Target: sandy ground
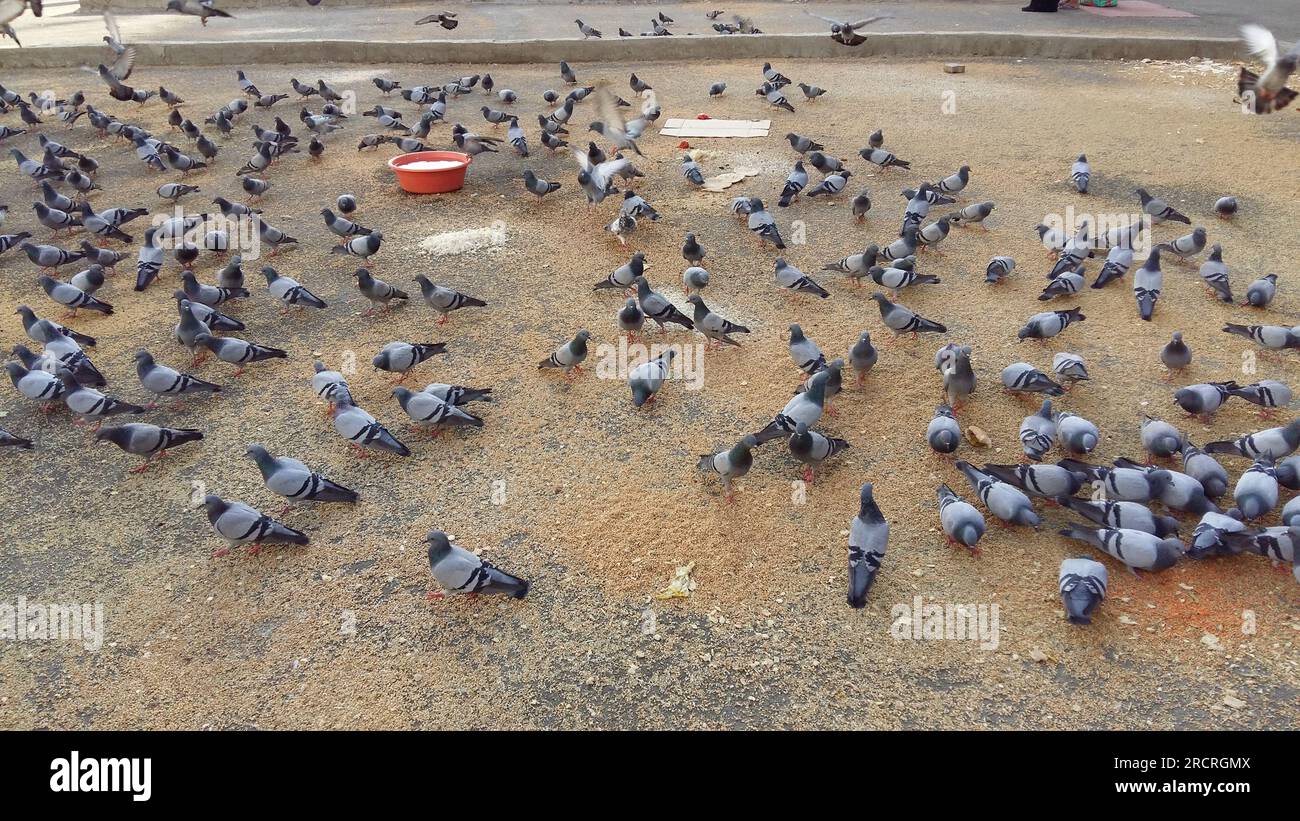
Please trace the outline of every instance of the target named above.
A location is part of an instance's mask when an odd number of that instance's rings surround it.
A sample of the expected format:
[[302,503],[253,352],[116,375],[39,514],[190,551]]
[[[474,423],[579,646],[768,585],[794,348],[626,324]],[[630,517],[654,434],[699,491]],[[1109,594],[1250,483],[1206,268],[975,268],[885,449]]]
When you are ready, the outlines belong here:
[[[355,116],[317,164],[293,155],[272,167],[264,215],[303,243],[269,261],[332,303],[327,311],[283,318],[248,264],[253,299],[231,310],[249,324],[248,339],[289,349],[290,360],[255,364],[239,379],[213,360],[194,371],[225,386],[224,394],[140,418],[208,432],[145,475],[128,475],[135,458],[92,445],[64,410],[45,417],[7,385],[0,393],[4,427],[37,440],[37,450],[4,452],[2,600],[103,602],[107,644],[95,654],[69,642],[0,642],[0,726],[23,728],[630,728],[1287,727],[1300,719],[1300,587],[1258,556],[1190,562],[1138,580],[1110,559],[1111,594],[1089,629],[1067,624],[1055,590],[1059,561],[1084,549],[1053,533],[1068,517],[1046,508],[1042,530],[989,528],[979,559],[944,545],[933,492],[941,481],[972,498],[959,472],[929,451],[923,434],[941,390],[932,355],[947,340],[973,343],[980,389],[959,419],[989,432],[994,447],[958,453],[975,462],[1016,462],[1018,422],[1035,405],[1000,390],[1000,368],[1021,358],[1046,370],[1056,349],[1082,353],[1094,378],[1058,403],[1097,422],[1105,436],[1097,459],[1139,455],[1139,415],[1162,414],[1201,442],[1266,427],[1246,404],[1233,401],[1207,426],[1174,408],[1156,351],[1179,328],[1198,356],[1183,382],[1241,379],[1243,341],[1218,332],[1223,320],[1293,324],[1299,302],[1287,265],[1300,255],[1289,186],[1300,168],[1297,116],[1244,117],[1232,103],[1228,75],[1156,65],[977,62],[955,77],[931,63],[862,62],[784,62],[783,72],[832,90],[820,103],[769,113],[755,96],[756,66],[725,63],[584,67],[582,80],[608,79],[623,90],[631,70],[657,87],[667,116],[772,117],[771,138],[707,144],[706,171],[753,165],[761,174],[720,195],[693,191],[677,172],[676,138],[646,138],[642,192],[664,215],[622,247],[601,229],[616,211],[612,200],[589,214],[568,156],[547,154],[529,125],[534,157],[480,156],[462,193],[422,200],[399,194],[380,153],[354,150],[375,122]],[[1130,281],[1053,306],[1081,305],[1088,318],[1045,346],[1016,343],[1015,330],[1036,310],[1048,259],[1030,227],[1052,212],[1133,212],[1138,184],[1159,192],[1222,242],[1238,288],[1267,271],[1282,274],[1278,299],[1263,313],[1207,299],[1192,267],[1169,265],[1154,322],[1138,322]],[[670,383],[651,407],[633,409],[625,382],[538,372],[535,364],[580,327],[614,343],[619,296],[590,290],[635,248],[649,255],[651,282],[682,305],[680,241],[688,229],[709,249],[709,305],[754,329],[743,348],[708,353],[701,391]],[[794,503],[798,467],[779,440],[763,447],[733,506],[693,462],[761,426],[786,402],[797,380],[783,337],[794,320],[832,356],[869,328],[882,358],[862,389],[846,388],[821,428],[853,443]],[[904,303],[950,327],[946,337],[892,338],[864,290],[819,267],[896,234],[906,188],[965,164],[974,168],[969,196],[998,203],[989,230],[958,230],[919,266],[944,284],[905,294]],[[773,285],[773,251],[760,249],[726,211],[732,196],[750,191],[774,203],[793,156],[780,136],[790,129],[819,137],[855,171],[850,193],[869,187],[874,205],[864,226],[852,223],[848,199],[800,202],[776,215],[784,232],[803,219],[808,241],[785,255],[832,290],[832,299],[790,298]],[[250,441],[317,466],[364,497],[356,507],[299,507],[284,520],[311,533],[312,546],[208,558],[221,544],[189,497],[198,487],[272,511],[280,506],[242,451]],[[142,345],[167,364],[186,365],[189,353],[170,340],[178,265],[169,258],[162,280],[142,294],[132,293],[133,261],[101,292],[119,311],[69,321],[101,341],[91,353],[117,396],[144,401],[131,356]],[[370,268],[400,286],[420,272],[489,300],[441,328],[418,302],[373,319],[316,212],[347,190],[362,200],[357,218],[390,238]],[[412,380],[494,387],[484,429],[431,439],[413,432],[368,357],[390,340],[448,341],[450,355],[420,366]],[[527,601],[424,602],[432,583],[419,539],[436,526],[535,584]],[[356,399],[412,446],[414,457],[356,459],[322,416],[307,384],[316,355],[335,367],[351,352],[362,365],[350,379]],[[971,642],[894,640],[890,609],[917,596],[939,603],[998,604],[1002,631],[996,651]],[[867,480],[893,527],[890,548],[866,611],[846,607],[846,531]],[[131,149],[82,127],[56,136],[104,163],[95,205],[161,205],[153,189],[174,176],[142,171]],[[248,66],[263,91],[319,75],[373,105],[377,72],[415,85],[470,73],[471,67],[284,68]],[[231,71],[190,69],[138,75],[140,86],[165,81],[202,117],[239,93]],[[0,258],[4,347],[26,339],[8,307],[22,301],[56,317],[20,250]],[[240,193],[233,172],[251,154],[248,126],[272,115],[247,114],[186,208]],[[504,221],[507,244],[475,254],[431,259],[415,250],[423,236]],[[522,119],[534,123],[543,88],[562,87],[553,66],[493,70],[497,83],[520,91]],[[35,190],[9,168],[0,196],[14,207],[4,229],[49,237],[26,207]],[[914,170],[878,172],[855,157],[875,127]],[[111,104],[87,79],[97,104],[163,134],[164,107]],[[565,186],[538,207],[517,181],[524,165]],[[1093,160],[1095,194],[1081,198],[1064,181],[1080,150]],[[688,600],[651,600],[687,561],[699,586]],[[1002,287],[985,286],[982,271],[993,254],[1012,254],[1021,265]],[[23,77],[19,86],[71,91],[67,72]],[[453,103],[450,118],[483,129],[476,96]],[[1211,203],[1228,192],[1243,200],[1234,223],[1215,220]],[[1260,360],[1258,375],[1296,383],[1296,363]],[[224,261],[205,255],[197,270],[209,282]],[[729,82],[726,97],[707,101],[704,90],[714,80]],[[492,503],[493,482],[505,480],[505,504]],[[664,340],[690,345],[700,338],[673,331]],[[1255,633],[1243,634],[1243,611],[1254,612]],[[296,104],[275,109],[297,127]],[[940,113],[950,89],[957,111]],[[447,125],[430,142],[449,145]]]

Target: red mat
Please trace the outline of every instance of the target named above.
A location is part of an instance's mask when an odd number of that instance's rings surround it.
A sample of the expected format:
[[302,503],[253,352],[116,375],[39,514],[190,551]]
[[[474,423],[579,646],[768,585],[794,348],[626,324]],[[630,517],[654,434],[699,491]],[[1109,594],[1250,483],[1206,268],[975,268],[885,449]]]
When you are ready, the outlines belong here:
[[1119,0],[1119,5],[1112,7],[1097,7],[1081,5],[1080,10],[1104,17],[1134,17],[1157,18],[1196,18],[1197,15],[1182,10],[1174,9],[1146,0]]

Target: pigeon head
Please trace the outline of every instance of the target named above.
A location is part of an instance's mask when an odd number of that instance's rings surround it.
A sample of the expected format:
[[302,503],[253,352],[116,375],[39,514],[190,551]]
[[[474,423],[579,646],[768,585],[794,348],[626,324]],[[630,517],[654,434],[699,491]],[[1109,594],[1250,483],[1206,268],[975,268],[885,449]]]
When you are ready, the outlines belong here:
[[97,443],[108,442],[122,446],[129,436],[129,430],[124,426],[114,426],[101,429],[95,432],[93,438]]
[[[227,503],[218,496],[214,494],[209,494],[204,497],[204,506],[210,521],[213,521],[225,511],[228,506]],[[178,0],[173,0],[173,2],[178,2]]]
[[444,556],[450,552],[451,546],[449,538],[444,532],[437,530],[431,530],[427,533],[424,543],[429,545],[428,552],[429,560],[431,566],[435,564]]

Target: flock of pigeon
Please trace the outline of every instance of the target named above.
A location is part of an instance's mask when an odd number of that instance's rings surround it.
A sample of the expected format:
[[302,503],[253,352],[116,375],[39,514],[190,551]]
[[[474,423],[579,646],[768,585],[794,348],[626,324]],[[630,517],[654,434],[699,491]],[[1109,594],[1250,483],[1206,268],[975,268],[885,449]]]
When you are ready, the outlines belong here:
[[[1281,526],[1252,527],[1278,507],[1280,486],[1300,491],[1300,420],[1199,448],[1167,420],[1143,418],[1140,443],[1151,459],[1179,459],[1182,470],[1120,458],[1109,466],[1085,462],[1102,439],[1096,424],[1051,402],[1089,374],[1083,356],[1063,350],[1054,356],[1051,376],[1022,361],[1002,369],[1003,387],[1019,395],[1048,397],[1020,426],[1023,464],[955,464],[986,511],[1006,526],[1040,526],[1033,499],[1065,506],[1084,520],[1060,531],[1137,570],[1160,571],[1187,557],[1253,553],[1294,565],[1300,530],[1300,495],[1283,506]],[[91,128],[129,143],[145,168],[181,175],[156,190],[168,206],[200,191],[183,178],[218,163],[222,141],[251,109],[269,110],[292,94],[304,101],[298,117],[311,159],[321,156],[331,135],[346,127],[341,95],[326,83],[291,82],[290,92],[265,94],[243,71],[235,72],[241,95],[197,124],[175,92],[131,87],[134,56],[109,18],[108,61],[96,70],[112,99],[133,106],[161,100],[176,136],[151,134],[118,107],[114,115],[93,106],[81,91],[59,100],[0,87],[0,113],[17,113],[20,127],[0,126],[0,142],[26,139],[35,158],[13,147],[17,171],[41,191],[30,230],[0,236],[0,255],[17,246],[40,274],[40,291],[74,317],[81,311],[114,313],[103,291],[126,254],[105,246],[136,242],[127,230],[149,207],[91,207],[90,197],[111,197],[95,181],[100,162],[53,139],[53,125]],[[640,105],[630,121],[620,112],[633,106],[602,85],[581,85],[571,65],[560,63],[560,78],[571,91],[544,93],[550,112],[537,115],[541,143],[551,151],[570,150],[589,209],[618,193],[618,214],[606,229],[622,242],[660,213],[635,190],[639,141],[662,112],[654,88],[633,73],[628,86]],[[203,212],[154,219],[139,245],[135,291],[154,286],[170,250],[180,266],[175,340],[201,361],[210,354],[241,372],[251,363],[290,356],[288,352],[231,335],[248,329],[227,310],[250,296],[239,255],[230,256],[213,284],[200,282],[191,268],[201,253],[226,254],[233,238]],[[38,352],[17,344],[6,369],[18,394],[50,411],[60,402],[80,421],[95,423],[94,437],[145,459],[138,472],[171,449],[203,438],[203,432],[136,422],[100,428],[107,418],[149,410],[102,392],[108,383],[86,352],[97,340],[22,305],[17,312]],[[939,277],[917,271],[918,255],[941,247],[955,225],[982,224],[996,206],[987,200],[960,205],[975,176],[970,166],[901,192],[906,203],[897,237],[825,265],[823,271],[874,282],[881,322],[895,334],[947,333],[946,326],[904,305],[899,295],[939,284]],[[762,444],[781,438],[812,482],[817,468],[850,446],[816,429],[850,366],[861,385],[879,358],[866,330],[843,356],[829,359],[796,323],[789,328],[789,355],[802,380],[795,394],[767,423],[729,448],[699,457],[698,469],[719,476],[729,501]],[[640,252],[593,287],[628,292],[615,321],[629,335],[640,333],[648,320],[701,333],[711,346],[733,345],[750,330],[712,311],[701,296],[709,282],[705,249],[691,232],[682,245],[690,314],[650,286]],[[1085,220],[1071,233],[1037,225],[1039,237],[1054,257],[1040,301],[1083,294],[1085,261],[1106,255],[1092,289],[1124,279],[1142,242],[1144,221],[1097,231]],[[416,124],[383,104],[363,113],[383,129],[360,139],[357,151],[391,142],[405,152],[423,150],[433,128],[477,89],[496,105],[512,106],[520,97],[485,73],[414,88],[377,76],[374,85],[424,108]],[[335,430],[361,454],[372,448],[408,458],[412,452],[354,399],[343,374],[317,361],[311,390],[328,405]],[[946,403],[938,407],[926,435],[932,449],[947,459],[964,440],[958,413],[976,387],[972,345],[948,343],[934,356]],[[778,208],[792,208],[802,197],[843,196],[853,175],[845,162],[811,136],[786,134],[795,162],[777,197]],[[427,535],[432,573],[446,592],[526,595],[529,586],[434,532]],[[467,406],[491,400],[491,389],[434,382],[418,392],[399,385],[391,393],[412,422],[433,429],[484,424]],[[849,605],[863,607],[885,554],[890,529],[867,483],[849,531]],[[269,490],[291,502],[354,503],[358,495],[298,462],[252,443],[246,448]],[[212,494],[204,500],[211,527],[230,544],[307,543],[309,537],[250,506]],[[1179,407],[1206,420],[1233,397],[1271,412],[1289,407],[1292,391],[1279,381],[1190,384],[1173,394]],[[1195,261],[1207,250],[1208,231],[1201,227],[1153,247],[1132,278],[1139,317],[1150,320],[1162,292],[1162,260]],[[276,115],[270,128],[251,123],[257,149],[233,175],[251,203],[273,186],[266,172],[301,145],[292,125]],[[1086,625],[1106,593],[1107,566],[1082,556],[1061,563],[1060,590],[1070,621]],[[329,252],[366,259],[380,252],[384,234],[356,222],[357,198],[344,194],[320,216],[339,241]],[[222,387],[168,365],[144,349],[135,356],[138,383],[160,399],[217,394]],[[509,123],[505,140],[452,125],[451,141],[470,156],[510,149],[525,159],[530,149],[518,116],[490,105],[470,106],[492,126]],[[986,514],[944,483],[936,489],[939,518],[949,542],[977,552]],[[392,341],[372,358],[373,367],[407,378],[420,363],[447,351],[447,343]],[[734,197],[728,208],[764,247],[786,248],[774,215],[757,195]],[[672,375],[674,348],[630,370],[627,382],[636,408],[654,401]],[[329,307],[303,284],[267,265],[260,272],[284,311]],[[270,225],[253,206],[219,196],[211,200],[225,217],[252,220],[271,256],[298,241]],[[1017,333],[1020,339],[1052,339],[1086,318],[1079,307],[1033,313]],[[1272,351],[1300,348],[1300,327],[1228,324],[1224,329]],[[443,324],[451,312],[487,303],[417,276],[422,298]],[[583,328],[537,365],[576,378],[587,355],[591,333]],[[1199,269],[1208,290],[1225,304],[1235,301],[1222,247],[1215,243]],[[410,296],[363,267],[355,272],[358,289],[379,312]],[[779,255],[772,270],[778,287],[819,300],[832,294]],[[598,117],[588,128],[602,139],[576,149],[565,140],[572,115],[590,96]],[[795,112],[784,92],[792,80],[765,63],[756,93],[773,107]],[[876,130],[856,154],[878,169],[910,169]],[[1135,193],[1150,224],[1192,222],[1159,197],[1139,188]],[[1193,354],[1177,333],[1158,355],[1172,375],[1189,365]],[[1246,287],[1246,305],[1264,309],[1277,291],[1272,274]],[[1086,196],[1093,170],[1081,154],[1061,183]],[[996,255],[986,266],[986,281],[994,286],[1017,270],[1014,258]],[[86,235],[76,250],[34,241],[33,231]],[[683,154],[679,171],[690,187],[706,183],[697,155]],[[540,200],[562,187],[523,170],[523,188]],[[1152,504],[1199,517],[1187,542],[1179,538],[1180,521],[1152,510]],[[1234,485],[1215,455],[1251,460]],[[861,222],[873,206],[865,190],[852,199],[852,215]],[[1239,209],[1234,197],[1213,204],[1220,219],[1232,219]],[[0,444],[31,448],[31,440],[0,430]],[[805,99],[814,100],[825,90],[801,83]],[[842,37],[869,20],[832,31]],[[318,114],[305,107],[314,97],[323,104]],[[183,150],[173,139],[190,139],[196,148]],[[1044,461],[1055,447],[1064,457],[1053,463]],[[1232,506],[1218,505],[1232,484]],[[952,209],[930,221],[935,205]],[[81,270],[58,279],[67,265]]]

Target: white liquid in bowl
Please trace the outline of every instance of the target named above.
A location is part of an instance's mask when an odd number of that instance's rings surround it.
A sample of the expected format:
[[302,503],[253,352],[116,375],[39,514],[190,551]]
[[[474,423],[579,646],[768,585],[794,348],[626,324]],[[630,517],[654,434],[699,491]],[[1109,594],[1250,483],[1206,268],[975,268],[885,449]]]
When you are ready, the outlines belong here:
[[449,160],[423,160],[413,162],[400,164],[399,167],[405,170],[424,171],[437,171],[458,168],[464,165],[463,161]]

